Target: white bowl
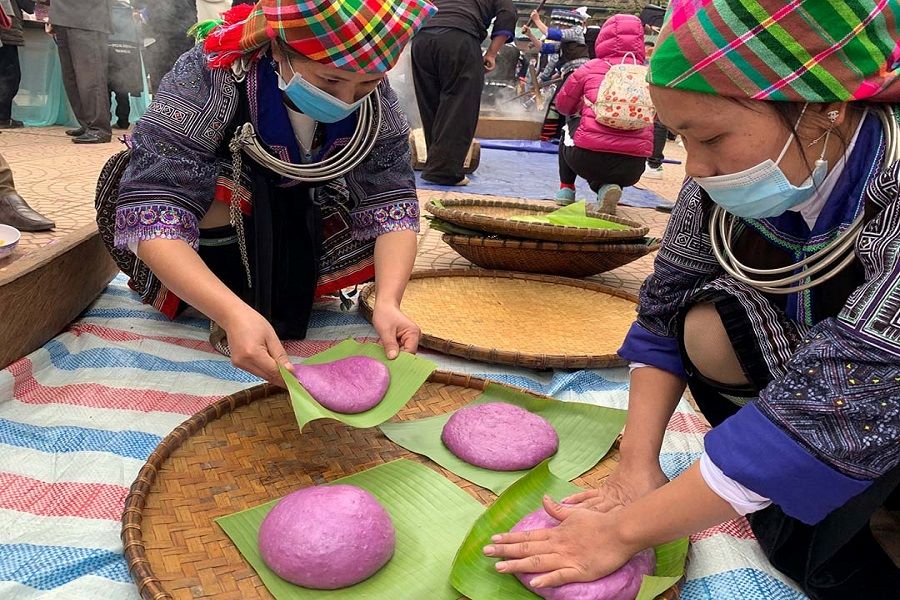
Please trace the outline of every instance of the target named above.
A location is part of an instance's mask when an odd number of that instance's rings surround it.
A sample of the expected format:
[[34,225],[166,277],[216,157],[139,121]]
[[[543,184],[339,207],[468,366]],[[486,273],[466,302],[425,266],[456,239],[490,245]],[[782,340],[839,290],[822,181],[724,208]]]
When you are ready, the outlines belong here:
[[21,237],[19,230],[11,226],[0,224],[0,259],[7,257],[14,251]]

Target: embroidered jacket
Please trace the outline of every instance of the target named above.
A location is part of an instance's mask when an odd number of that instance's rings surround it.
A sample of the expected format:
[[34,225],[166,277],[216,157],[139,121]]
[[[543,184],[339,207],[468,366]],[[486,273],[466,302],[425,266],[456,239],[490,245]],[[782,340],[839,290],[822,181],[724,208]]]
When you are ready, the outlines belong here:
[[[785,311],[802,337],[794,350],[782,347],[783,361],[768,360],[775,377],[759,396],[706,435],[705,446],[710,458],[727,476],[779,505],[786,513],[810,524],[818,521],[897,466],[900,459],[900,217],[900,162],[883,169],[884,135],[879,120],[870,113],[850,158],[811,232],[796,212],[770,219],[742,221],[777,251],[786,252],[798,261],[831,240],[865,210],[868,219],[854,250],[865,272],[860,286],[841,295],[847,301],[836,315],[822,317],[821,306],[832,300],[816,289],[788,296]],[[681,307],[705,290],[727,288],[736,282],[724,274],[712,253],[708,234],[709,202],[695,181],[688,179],[684,184],[650,276],[642,286],[638,316],[620,352],[625,359],[652,365],[685,378],[676,337],[676,317]]]
[[[239,101],[237,84],[230,69],[209,69],[200,45],[182,56],[163,80],[145,116],[137,124],[130,140],[131,158],[120,184],[116,215],[114,246],[121,253],[130,243],[155,238],[182,239],[197,250],[199,243],[199,223],[215,201],[229,202],[236,182],[228,147]],[[318,294],[330,293],[373,277],[374,238],[384,233],[407,229],[419,231],[419,212],[408,142],[409,127],[395,94],[386,81],[380,85],[382,122],[375,146],[367,158],[351,172],[320,187],[318,195],[323,217],[323,243]],[[245,79],[251,119],[256,130],[283,161],[299,162],[296,142],[274,78],[274,71],[265,57],[253,64]],[[170,294],[150,273],[132,280],[145,302],[151,303],[171,317],[178,303],[163,297]],[[333,155],[347,144],[355,126],[355,116],[334,125],[326,125],[320,157]],[[249,169],[254,168],[249,160],[244,160],[237,187],[243,212],[252,211]],[[283,182],[283,188],[299,184]]]

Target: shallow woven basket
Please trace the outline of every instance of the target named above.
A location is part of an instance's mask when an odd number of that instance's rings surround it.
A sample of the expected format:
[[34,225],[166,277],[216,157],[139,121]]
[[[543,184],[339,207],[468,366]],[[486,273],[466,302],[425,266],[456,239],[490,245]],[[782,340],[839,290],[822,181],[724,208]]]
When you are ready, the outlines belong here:
[[[494,494],[391,442],[376,428],[357,429],[335,421],[314,421],[300,433],[286,392],[264,384],[226,397],[188,419],[161,442],[139,473],[126,500],[123,517],[122,538],[129,569],[143,600],[184,600],[202,598],[221,600],[272,599],[270,593],[214,519],[279,498],[301,487],[325,483],[400,458],[412,459],[437,471],[486,505],[496,499]],[[467,404],[486,388],[486,380],[437,371],[393,420],[411,420],[446,413]],[[615,447],[595,468],[574,483],[595,488],[614,470],[619,457]],[[676,585],[659,598],[676,600],[680,585]],[[421,600],[405,597],[398,591],[397,600]]]
[[615,243],[601,244],[567,243],[521,240],[505,238],[500,239],[474,236],[444,234],[441,239],[459,254],[474,264],[486,269],[526,272],[579,278],[586,277],[612,270],[634,261],[659,248],[658,240],[649,239],[644,243]]
[[[622,366],[626,363],[616,353],[635,318],[636,296],[593,282],[545,275],[474,269],[420,271],[413,274],[404,294],[402,309],[422,330],[420,345],[443,353],[483,362],[539,369],[559,368],[576,369]],[[359,310],[371,321],[375,303],[375,286],[371,283],[362,290]]]
[[427,211],[441,219],[459,226],[484,232],[526,239],[565,242],[580,242],[584,243],[629,240],[636,240],[644,237],[649,231],[648,227],[620,217],[603,213],[593,208],[588,208],[585,213],[591,217],[600,218],[630,227],[626,230],[618,230],[565,226],[541,223],[528,223],[514,220],[509,217],[516,216],[540,215],[549,213],[559,209],[560,205],[543,202],[527,202],[475,199],[443,199],[440,206],[433,201],[425,204]]

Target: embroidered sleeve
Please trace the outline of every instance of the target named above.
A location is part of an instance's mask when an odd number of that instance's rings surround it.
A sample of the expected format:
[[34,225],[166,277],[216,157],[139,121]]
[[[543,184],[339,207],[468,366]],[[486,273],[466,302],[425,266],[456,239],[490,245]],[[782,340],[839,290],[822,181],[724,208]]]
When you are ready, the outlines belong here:
[[[780,505],[786,513],[813,524],[897,466],[900,461],[900,234],[900,163],[878,176],[867,190],[867,200],[884,209],[865,227],[857,243],[856,251],[865,269],[865,283],[855,291],[838,317],[824,320],[813,327],[787,366],[787,373],[764,389],[758,401],[750,404],[707,435],[707,451],[724,473]],[[754,438],[754,448],[741,447],[736,440],[742,435]]]
[[129,164],[122,178],[117,206],[115,240],[116,247],[125,248],[141,240],[156,238],[182,239],[196,249],[199,236],[199,224],[212,202],[218,169],[216,155],[237,106],[237,90],[229,70],[208,69],[202,47],[198,47],[178,59],[170,73],[165,76],[146,114],[138,121],[130,141],[131,155]]
[[409,127],[396,95],[385,81],[381,84],[382,98],[382,124],[377,143],[371,153],[361,165],[346,175],[346,179],[354,205],[351,215],[353,237],[357,240],[368,240],[388,232],[404,230],[419,231],[419,208],[409,146]]
[[721,271],[711,250],[707,226],[708,216],[699,186],[692,180],[687,180],[680,193],[655,260],[653,272],[645,281],[641,288],[637,320],[629,332],[619,353],[626,360],[646,363],[684,377],[684,372],[676,338],[676,317],[683,302],[698,289]]

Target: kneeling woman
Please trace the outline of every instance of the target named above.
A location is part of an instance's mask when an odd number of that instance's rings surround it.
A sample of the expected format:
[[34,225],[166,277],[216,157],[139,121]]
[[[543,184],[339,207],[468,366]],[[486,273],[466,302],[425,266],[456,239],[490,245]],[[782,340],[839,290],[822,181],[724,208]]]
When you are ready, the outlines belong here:
[[218,349],[229,352],[235,365],[270,381],[280,381],[276,365],[288,362],[279,338],[304,338],[314,298],[376,277],[379,292],[373,322],[391,358],[401,349],[415,352],[420,331],[398,308],[415,259],[418,206],[408,146],[408,125],[385,75],[413,34],[436,9],[422,0],[305,1],[263,0],[255,6],[232,8],[199,46],[183,55],[162,82],[146,115],[137,123],[127,151],[109,161],[98,187],[98,222],[105,244],[144,300],[172,318],[189,304],[209,316],[227,337],[212,335]]
[[[898,510],[900,471],[900,144],[896,104],[900,99],[898,3],[852,0],[835,5],[809,0],[791,3],[765,2],[772,14],[745,0],[673,1],[650,66],[651,93],[661,120],[685,139],[687,175],[652,272],[642,288],[638,318],[619,353],[633,362],[628,416],[618,469],[601,488],[570,499],[577,507],[548,504],[549,511],[563,521],[557,529],[502,536],[486,553],[510,559],[497,565],[502,571],[552,572],[536,579],[543,585],[594,579],[620,566],[637,551],[745,515],[769,561],[815,599],[897,598],[900,572],[869,524],[875,512]],[[714,428],[706,435],[704,456],[684,473],[669,483],[658,465],[663,433],[686,384]]]

